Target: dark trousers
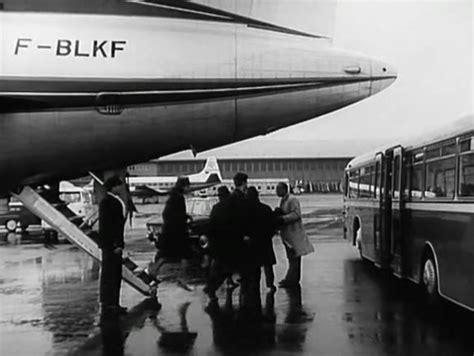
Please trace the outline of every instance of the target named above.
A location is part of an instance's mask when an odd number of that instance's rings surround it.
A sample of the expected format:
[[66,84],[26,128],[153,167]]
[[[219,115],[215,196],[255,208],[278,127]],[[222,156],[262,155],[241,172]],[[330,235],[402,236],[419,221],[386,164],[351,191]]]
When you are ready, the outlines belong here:
[[271,264],[267,265],[263,265],[264,272],[266,284],[268,288],[271,288],[273,285],[274,287],[274,274],[273,265]]
[[102,261],[100,279],[100,303],[104,306],[118,306],[119,304],[122,273],[122,258],[121,254],[116,254],[110,249],[102,249]]
[[250,264],[242,267],[241,276],[241,284],[240,305],[241,309],[249,312],[258,314],[261,313],[260,285],[261,271],[261,266],[257,264]]
[[293,249],[289,248],[285,245],[286,255],[287,253],[288,265],[288,269],[285,277],[284,280],[293,283],[298,283],[300,282],[301,274],[301,256],[297,257]]
[[234,272],[235,272],[237,268],[225,263],[223,259],[219,258],[214,258],[211,263],[210,269],[207,286],[209,295],[213,296],[217,290],[222,285],[226,278],[231,277]]

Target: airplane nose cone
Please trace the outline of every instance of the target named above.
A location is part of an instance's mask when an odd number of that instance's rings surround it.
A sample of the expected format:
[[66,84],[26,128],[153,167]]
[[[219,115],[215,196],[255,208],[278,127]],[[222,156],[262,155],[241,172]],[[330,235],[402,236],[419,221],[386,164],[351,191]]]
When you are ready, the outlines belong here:
[[372,63],[372,94],[380,91],[386,88],[392,84],[396,79],[398,75],[395,67],[391,65],[381,61],[377,61],[373,60]]

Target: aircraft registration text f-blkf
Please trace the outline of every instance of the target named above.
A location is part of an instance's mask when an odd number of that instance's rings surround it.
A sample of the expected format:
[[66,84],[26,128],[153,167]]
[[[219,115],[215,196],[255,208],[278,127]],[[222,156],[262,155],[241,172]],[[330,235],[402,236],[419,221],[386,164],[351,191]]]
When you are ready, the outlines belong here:
[[66,56],[85,57],[115,58],[116,53],[125,49],[126,41],[120,40],[96,40],[88,41],[85,43],[79,40],[59,39],[51,41],[53,44],[42,42],[33,38],[17,38],[14,54],[17,55],[23,55],[27,54],[26,50],[38,51],[50,50],[50,55],[62,57]]
[[396,78],[396,72],[388,65],[364,56],[335,49],[327,37],[277,25],[220,8],[219,1],[203,1],[45,0],[3,0],[0,9],[0,155],[1,188],[4,193],[18,186],[39,183],[54,179],[69,179],[86,173],[130,165],[192,147],[197,152],[266,133],[328,113],[366,98],[389,86]]

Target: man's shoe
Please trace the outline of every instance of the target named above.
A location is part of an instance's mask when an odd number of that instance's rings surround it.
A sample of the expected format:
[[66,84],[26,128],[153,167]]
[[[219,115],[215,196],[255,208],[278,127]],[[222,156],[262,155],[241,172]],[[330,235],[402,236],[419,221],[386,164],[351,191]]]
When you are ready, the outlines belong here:
[[229,281],[229,278],[226,282],[226,288],[232,290],[236,289],[241,284],[239,284],[235,282],[231,279]]
[[211,292],[209,287],[207,286],[206,285],[203,289],[203,292],[208,295],[210,302],[217,302],[218,300],[217,296],[216,296],[215,292]]
[[117,310],[118,314],[122,315],[126,315],[128,313],[127,309],[128,310],[126,307],[123,307],[119,305],[118,307],[117,305]]
[[300,286],[299,283],[300,282],[293,282],[291,281],[283,280],[279,283],[279,287],[284,288],[296,288]]
[[107,306],[103,307],[102,312],[108,315],[113,315],[111,314],[119,315],[123,315],[127,314],[127,308],[117,305],[113,305],[111,306]]

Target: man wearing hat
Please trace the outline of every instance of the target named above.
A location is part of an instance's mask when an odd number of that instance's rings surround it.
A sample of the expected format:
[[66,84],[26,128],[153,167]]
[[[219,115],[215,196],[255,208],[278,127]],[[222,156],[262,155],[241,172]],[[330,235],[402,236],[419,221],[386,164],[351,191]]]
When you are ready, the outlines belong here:
[[99,205],[99,237],[98,242],[102,252],[102,263],[100,279],[100,301],[103,313],[122,314],[126,313],[126,308],[120,306],[119,302],[122,274],[122,253],[124,246],[124,226],[126,218],[126,205],[119,196],[120,189],[122,189],[123,181],[117,176],[111,176],[104,184],[107,193]]

